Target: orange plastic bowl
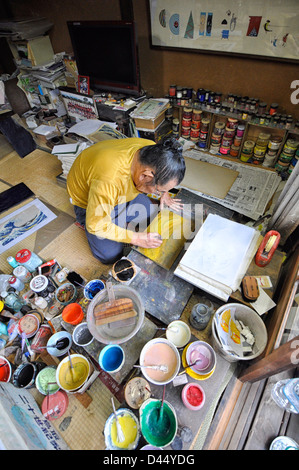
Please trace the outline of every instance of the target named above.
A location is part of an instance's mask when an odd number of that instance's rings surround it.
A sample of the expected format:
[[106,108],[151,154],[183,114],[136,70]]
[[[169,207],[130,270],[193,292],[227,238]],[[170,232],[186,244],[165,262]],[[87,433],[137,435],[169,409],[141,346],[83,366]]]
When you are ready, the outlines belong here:
[[70,303],[70,304],[66,306],[63,310],[62,315],[62,319],[66,322],[73,325],[76,325],[83,321],[84,315],[82,308],[78,303]]

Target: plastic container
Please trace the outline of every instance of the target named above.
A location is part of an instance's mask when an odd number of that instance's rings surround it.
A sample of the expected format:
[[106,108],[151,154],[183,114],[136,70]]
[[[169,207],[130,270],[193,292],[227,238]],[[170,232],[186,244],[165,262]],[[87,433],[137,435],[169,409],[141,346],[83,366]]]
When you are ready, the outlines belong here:
[[59,357],[66,354],[71,347],[72,343],[72,335],[69,333],[65,331],[59,331],[51,336],[48,341],[47,344],[47,350],[50,355],[57,357]]
[[208,375],[215,369],[216,365],[216,355],[214,349],[206,342],[198,340],[191,343],[188,347],[186,354],[186,360],[187,364],[192,364],[196,361],[199,361],[190,368],[197,374],[204,375]]
[[170,341],[178,348],[184,347],[190,340],[191,336],[191,332],[189,327],[185,322],[178,320],[171,322],[168,326],[166,330],[166,338]]
[[34,272],[43,262],[39,257],[39,256],[27,249],[21,249],[16,255],[16,260],[19,265],[24,266],[31,272]]
[[[246,361],[254,359],[262,354],[267,344],[267,331],[263,321],[257,312],[243,304],[233,303],[226,304],[221,307],[215,312],[212,322],[212,345],[217,352],[229,362]],[[219,340],[215,323],[216,322],[215,317],[220,314],[225,310],[230,308],[236,308],[235,316],[237,320],[243,321],[244,325],[248,326],[255,339],[254,350],[251,354],[241,357],[224,350]]]
[[271,396],[278,406],[284,409],[288,412],[292,413],[297,414],[299,413],[299,378],[295,378],[293,379],[287,379],[278,381],[273,387],[271,391]]
[[25,287],[23,282],[18,278],[14,276],[11,276],[8,280],[9,285],[14,289],[19,292],[23,290],[24,288]]
[[12,370],[11,364],[10,363],[4,356],[0,356],[0,382],[9,382],[11,378]]
[[66,322],[72,325],[77,325],[82,321],[84,317],[84,313],[81,306],[77,303],[70,303],[70,304],[66,306],[63,310],[62,315],[62,319]]
[[105,288],[105,285],[103,281],[98,279],[97,279],[89,281],[86,285],[85,285],[83,293],[84,293],[84,297],[88,300],[92,300],[98,292],[99,292]]

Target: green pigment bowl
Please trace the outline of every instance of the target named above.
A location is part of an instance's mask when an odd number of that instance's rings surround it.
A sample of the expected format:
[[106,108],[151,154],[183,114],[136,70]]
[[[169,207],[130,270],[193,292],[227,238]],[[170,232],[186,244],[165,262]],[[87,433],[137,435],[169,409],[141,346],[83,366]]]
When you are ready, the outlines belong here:
[[140,423],[141,431],[146,441],[150,444],[156,447],[163,448],[171,444],[177,433],[177,419],[175,411],[171,404],[164,400],[162,415],[160,415],[161,402],[162,401],[150,398],[143,403],[140,408]]

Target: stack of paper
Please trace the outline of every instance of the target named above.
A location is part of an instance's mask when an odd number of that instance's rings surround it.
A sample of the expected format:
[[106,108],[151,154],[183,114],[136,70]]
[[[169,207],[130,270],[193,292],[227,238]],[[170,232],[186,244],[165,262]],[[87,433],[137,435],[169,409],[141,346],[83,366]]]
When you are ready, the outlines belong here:
[[130,116],[134,118],[147,119],[153,119],[160,115],[161,113],[169,107],[169,100],[164,98],[158,99],[153,98],[145,100],[140,104],[137,107],[130,115]]
[[184,255],[174,273],[192,284],[222,300],[227,301],[229,297],[239,286],[257,249],[257,245],[259,237],[259,232],[252,228],[232,221],[213,214],[209,214]]
[[61,176],[66,179],[72,165],[77,157],[88,145],[86,142],[80,142],[82,143],[66,144],[58,145],[54,146],[52,150],[52,154],[56,155],[62,164],[62,168],[63,172]]

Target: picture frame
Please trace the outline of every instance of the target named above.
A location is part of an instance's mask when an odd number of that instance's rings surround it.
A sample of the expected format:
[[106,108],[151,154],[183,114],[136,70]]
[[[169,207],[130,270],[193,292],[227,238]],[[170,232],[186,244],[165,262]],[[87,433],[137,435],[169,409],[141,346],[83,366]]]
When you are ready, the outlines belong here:
[[89,95],[90,89],[90,81],[89,76],[78,75],[78,92],[82,94]]
[[243,0],[224,0],[220,3],[216,0],[186,0],[182,3],[178,0],[148,0],[149,4],[151,35],[151,47],[157,49],[178,50],[214,54],[242,56],[259,59],[277,60],[298,63],[299,55],[299,34],[298,29],[299,17],[298,0]]

